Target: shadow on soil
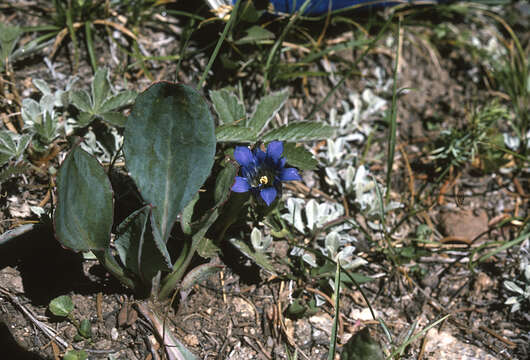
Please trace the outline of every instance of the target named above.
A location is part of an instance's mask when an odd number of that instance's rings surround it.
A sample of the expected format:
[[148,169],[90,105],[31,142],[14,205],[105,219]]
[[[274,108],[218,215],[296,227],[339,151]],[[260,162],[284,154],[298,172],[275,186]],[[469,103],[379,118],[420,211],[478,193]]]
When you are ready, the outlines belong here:
[[47,306],[50,300],[58,296],[72,292],[85,295],[97,292],[110,293],[121,293],[128,292],[118,282],[109,276],[104,277],[106,273],[97,271],[97,266],[93,266],[90,271],[94,275],[98,276],[103,280],[94,282],[84,274],[82,264],[83,259],[81,254],[62,248],[55,238],[50,226],[38,226],[33,230],[5,244],[0,247],[0,270],[7,266],[16,267],[20,273],[24,289],[24,295],[35,305]]
[[15,341],[6,325],[0,321],[0,349],[2,349],[2,354],[3,358],[7,359],[28,360],[42,360],[43,358],[36,354],[27,351],[22,347]]

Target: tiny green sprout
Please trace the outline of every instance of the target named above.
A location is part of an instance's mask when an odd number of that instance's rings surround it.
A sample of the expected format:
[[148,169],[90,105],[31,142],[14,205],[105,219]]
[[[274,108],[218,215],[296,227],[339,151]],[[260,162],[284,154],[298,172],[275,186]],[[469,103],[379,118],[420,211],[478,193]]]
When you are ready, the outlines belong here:
[[74,340],[78,341],[83,339],[87,339],[91,338],[91,325],[89,319],[83,319],[80,323],[73,317],[72,312],[74,308],[74,304],[70,296],[62,295],[51,300],[49,304],[49,308],[50,312],[56,316],[61,317],[65,317],[77,328],[78,332]]
[[83,350],[70,350],[64,355],[63,360],[84,360],[88,359],[88,354]]

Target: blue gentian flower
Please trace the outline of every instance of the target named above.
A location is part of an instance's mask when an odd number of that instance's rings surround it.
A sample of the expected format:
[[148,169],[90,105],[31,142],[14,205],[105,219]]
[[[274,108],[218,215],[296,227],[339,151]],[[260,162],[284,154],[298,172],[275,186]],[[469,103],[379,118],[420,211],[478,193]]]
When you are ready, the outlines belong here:
[[237,146],[234,151],[234,157],[240,166],[240,176],[236,176],[234,185],[232,186],[231,190],[239,193],[251,191],[254,196],[259,196],[269,207],[281,191],[282,186],[280,182],[285,181],[302,180],[296,168],[285,168],[286,159],[282,157],[283,151],[283,143],[280,141],[274,141],[268,144],[266,152],[263,151],[256,146],[252,152],[248,147],[241,146]]

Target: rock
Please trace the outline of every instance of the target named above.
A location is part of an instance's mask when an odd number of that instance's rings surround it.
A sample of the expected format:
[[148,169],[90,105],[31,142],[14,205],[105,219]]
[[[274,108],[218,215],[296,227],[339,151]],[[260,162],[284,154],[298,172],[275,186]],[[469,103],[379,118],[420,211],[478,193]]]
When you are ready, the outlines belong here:
[[318,314],[310,317],[309,321],[312,326],[312,332],[311,336],[313,341],[317,344],[329,344],[329,337],[331,333],[332,323],[333,325],[333,320],[330,315],[325,313],[321,313],[323,314]]
[[111,339],[114,341],[116,341],[118,339],[119,335],[118,330],[114,327],[113,327],[110,332]]
[[449,237],[463,238],[470,242],[474,240],[479,235],[488,230],[488,217],[485,211],[481,209],[475,211],[469,210],[446,210],[441,212],[439,216],[439,221],[442,232]]
[[[371,313],[369,308],[367,306],[366,308],[360,309],[354,309],[350,312],[349,317],[352,319],[358,320],[365,321],[373,320],[372,313]],[[374,311],[376,318],[380,315],[378,313],[374,308]]]
[[435,328],[431,328],[427,333],[425,351],[426,359],[437,360],[445,360],[464,359],[468,360],[473,359],[490,360],[494,360],[497,358],[493,356],[476,346],[462,342],[457,339],[446,331],[439,331]]
[[249,320],[254,319],[256,314],[253,306],[247,301],[239,297],[235,297],[232,301],[232,305],[234,306],[235,310],[235,312],[239,314],[242,317]]
[[4,286],[9,290],[17,294],[21,294],[24,293],[24,289],[21,277],[19,271],[11,267],[8,266],[0,270],[0,283]]

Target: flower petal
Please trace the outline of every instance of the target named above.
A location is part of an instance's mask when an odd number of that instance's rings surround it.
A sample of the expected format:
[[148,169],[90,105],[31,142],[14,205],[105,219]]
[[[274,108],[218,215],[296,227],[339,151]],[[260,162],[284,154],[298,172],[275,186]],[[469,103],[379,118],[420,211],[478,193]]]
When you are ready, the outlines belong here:
[[235,150],[234,151],[234,157],[235,159],[241,166],[248,167],[252,166],[255,161],[254,155],[252,153],[248,147],[242,146],[236,146]]
[[264,161],[266,157],[266,153],[260,149],[256,147],[253,152],[257,162],[257,166],[259,166]]
[[265,188],[260,191],[260,195],[267,205],[268,207],[273,202],[277,195],[277,190],[273,187],[269,187]]
[[283,142],[279,141],[274,141],[270,143],[269,143],[267,147],[267,158],[271,159],[274,163],[275,164],[277,164],[281,157],[283,152]]
[[291,181],[298,180],[298,181],[302,180],[301,176],[298,173],[297,169],[293,168],[283,168],[280,175],[280,180],[283,181]]
[[250,190],[250,186],[246,178],[237,176],[236,175],[234,184],[232,186],[231,190],[234,192],[243,193],[241,192],[246,192]]

